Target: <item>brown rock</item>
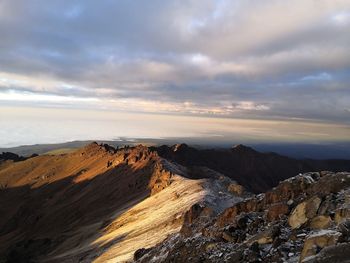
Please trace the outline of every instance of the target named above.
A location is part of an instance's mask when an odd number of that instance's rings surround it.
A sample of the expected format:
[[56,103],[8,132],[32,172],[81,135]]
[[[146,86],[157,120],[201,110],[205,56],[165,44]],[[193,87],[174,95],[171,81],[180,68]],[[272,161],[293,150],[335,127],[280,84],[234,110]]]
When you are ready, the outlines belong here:
[[192,234],[192,230],[191,225],[196,219],[203,215],[206,216],[210,215],[213,212],[212,209],[208,208],[201,204],[197,203],[193,205],[192,205],[190,209],[185,213],[184,217],[184,221],[181,229],[181,233],[186,236],[188,236]]
[[244,193],[244,189],[243,186],[240,185],[235,183],[231,183],[230,185],[229,183],[228,190],[228,191],[232,193],[232,194],[239,195],[239,196],[243,194]]
[[224,231],[222,235],[222,238],[227,241],[230,242],[236,242],[237,238],[236,240],[236,237],[231,235],[232,234],[226,231]]
[[315,196],[306,201],[306,215],[308,219],[310,219],[314,217],[317,213],[319,207],[321,203],[321,199],[319,197]]
[[329,246],[321,250],[319,254],[318,254],[314,257],[310,257],[303,260],[303,263],[330,263],[328,262],[337,263],[349,263],[350,261],[350,243],[340,243],[340,244]]
[[325,229],[329,227],[332,221],[330,217],[329,216],[325,216],[321,215],[322,216],[317,216],[312,219],[310,223],[310,227],[314,229]]
[[322,200],[319,197],[315,196],[297,205],[293,211],[292,212],[288,220],[289,225],[293,228],[292,229],[298,228],[307,222],[307,221],[315,216]]
[[337,224],[339,224],[346,220],[346,219],[350,218],[350,206],[346,206],[348,207],[344,207],[336,210],[335,214],[335,218],[334,219]]
[[300,258],[300,262],[303,262],[304,259],[310,256],[316,255],[320,250],[321,249],[326,247],[329,246],[337,244],[338,240],[341,235],[341,233],[337,231],[331,230],[321,230],[320,232],[310,235],[306,238],[302,252]]
[[267,212],[266,217],[268,221],[274,221],[279,219],[281,215],[285,215],[289,213],[289,207],[287,204],[283,203],[278,203],[270,206]]
[[273,242],[275,238],[279,236],[281,232],[279,226],[273,226],[258,234],[248,241],[248,244],[252,244],[255,242],[256,242],[261,245],[265,244],[269,244]]
[[217,222],[216,222],[218,226],[223,226],[229,223],[231,223],[235,220],[236,216],[244,212],[246,213],[254,211],[258,211],[260,208],[258,200],[252,198],[239,203],[233,206],[228,208],[218,217]]

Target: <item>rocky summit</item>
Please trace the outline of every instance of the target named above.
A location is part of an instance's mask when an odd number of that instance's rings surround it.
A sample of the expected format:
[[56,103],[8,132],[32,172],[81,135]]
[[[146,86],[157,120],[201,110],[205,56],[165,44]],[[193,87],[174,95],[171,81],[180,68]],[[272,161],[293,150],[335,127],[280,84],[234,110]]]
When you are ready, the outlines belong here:
[[301,262],[305,263],[336,262],[350,262],[350,173],[346,172],[334,173],[325,171],[300,174],[281,182],[278,186],[263,194],[247,196],[241,201],[226,209],[216,217],[205,212],[211,207],[196,205],[190,209],[180,232],[169,237],[157,246],[143,250],[138,250],[135,254],[135,262]]
[[261,153],[240,144],[229,149],[197,149],[184,144],[156,147],[136,146],[115,148],[106,144],[92,143],[70,153],[36,155],[26,158],[8,153],[0,155],[0,262],[88,262],[282,262],[350,262],[350,172],[350,160],[328,160],[324,161],[298,160],[271,153]]

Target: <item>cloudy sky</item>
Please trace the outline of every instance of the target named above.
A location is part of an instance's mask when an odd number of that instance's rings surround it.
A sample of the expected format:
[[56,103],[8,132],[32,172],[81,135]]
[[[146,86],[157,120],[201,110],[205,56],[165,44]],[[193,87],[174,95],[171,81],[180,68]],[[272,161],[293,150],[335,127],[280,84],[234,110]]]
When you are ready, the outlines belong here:
[[[350,139],[350,0],[187,0],[177,1],[150,0],[146,1],[104,0],[95,1],[89,0],[0,0],[0,112],[0,124],[8,129],[2,131],[3,139],[18,144],[11,130],[20,128],[26,115],[19,112],[32,111],[33,121],[57,120],[66,125],[72,115],[63,110],[75,111],[80,119],[88,118],[92,112],[106,112],[124,117],[133,114],[152,123],[154,114],[162,116],[164,123],[153,123],[163,128],[175,115],[193,119],[194,123],[202,118],[210,118],[210,130],[222,120],[250,120],[253,132],[256,123],[264,122],[264,127],[276,121],[289,122],[293,131],[315,137],[321,128],[304,130],[302,123],[315,123],[322,126],[323,139]],[[150,135],[150,129],[131,126],[129,130],[115,132],[119,136],[128,136],[127,132],[135,133],[135,128],[140,136]],[[339,137],[331,136],[332,125],[341,129],[343,135]],[[101,136],[85,132],[85,137]],[[166,137],[167,131],[162,128],[161,135]],[[190,135],[195,135],[197,130],[193,127]],[[62,109],[60,117],[56,113],[56,109]],[[178,136],[189,134],[178,131]],[[33,138],[38,135],[31,129]],[[24,142],[30,143],[32,136]],[[179,122],[178,125],[192,125]],[[75,124],[69,124],[73,130]]]

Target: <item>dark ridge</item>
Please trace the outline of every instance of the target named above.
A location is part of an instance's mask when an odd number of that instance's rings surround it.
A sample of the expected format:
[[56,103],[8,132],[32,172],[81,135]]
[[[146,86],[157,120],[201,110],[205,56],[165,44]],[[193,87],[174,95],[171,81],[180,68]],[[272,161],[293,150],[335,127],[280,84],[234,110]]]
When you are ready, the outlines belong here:
[[[248,190],[255,193],[265,192],[275,186],[280,182],[297,174],[313,171],[331,170],[336,172],[350,170],[350,160],[299,160],[287,157],[274,153],[262,153],[244,145],[240,144],[235,146],[230,149],[197,149],[184,144],[177,144],[169,147],[165,145],[158,147],[150,147],[154,150],[162,157],[169,160],[180,164],[189,168],[189,171],[198,171],[197,167],[207,167],[225,175],[241,184]],[[193,178],[198,178],[198,173],[192,175]]]
[[26,158],[22,156],[20,156],[14,153],[8,152],[2,152],[4,153],[0,154],[0,160],[6,161],[7,160],[11,160],[15,162],[26,160],[28,158]]
[[253,148],[246,146],[242,144],[237,144],[239,145],[234,145],[231,149],[232,151],[245,152],[256,152]]

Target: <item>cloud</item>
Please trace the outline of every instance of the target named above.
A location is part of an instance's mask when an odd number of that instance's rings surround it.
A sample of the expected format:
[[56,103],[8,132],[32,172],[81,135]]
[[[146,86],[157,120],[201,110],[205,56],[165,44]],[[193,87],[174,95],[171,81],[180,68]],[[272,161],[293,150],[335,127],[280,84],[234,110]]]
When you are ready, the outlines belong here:
[[8,93],[17,94],[16,99],[25,96],[28,103],[37,96],[54,105],[56,101],[49,98],[77,98],[74,102],[59,99],[59,104],[65,107],[105,107],[118,110],[133,106],[133,110],[154,112],[159,111],[171,113],[221,115],[246,118],[311,118],[328,121],[350,122],[347,110],[350,100],[349,84],[350,79],[350,3],[346,0],[324,0],[250,1],[206,0],[165,1],[157,0],[139,2],[102,0],[52,1],[39,0],[35,1],[15,0],[0,2],[0,94],[10,102]]
[[301,79],[303,81],[328,81],[332,79],[332,76],[329,74],[325,72],[321,72],[323,73],[320,73],[316,75],[312,75],[306,76]]
[[241,101],[243,102],[235,103],[233,104],[233,108],[241,110],[255,110],[260,111],[269,110],[270,108],[269,106],[262,104],[257,104],[251,101]]

